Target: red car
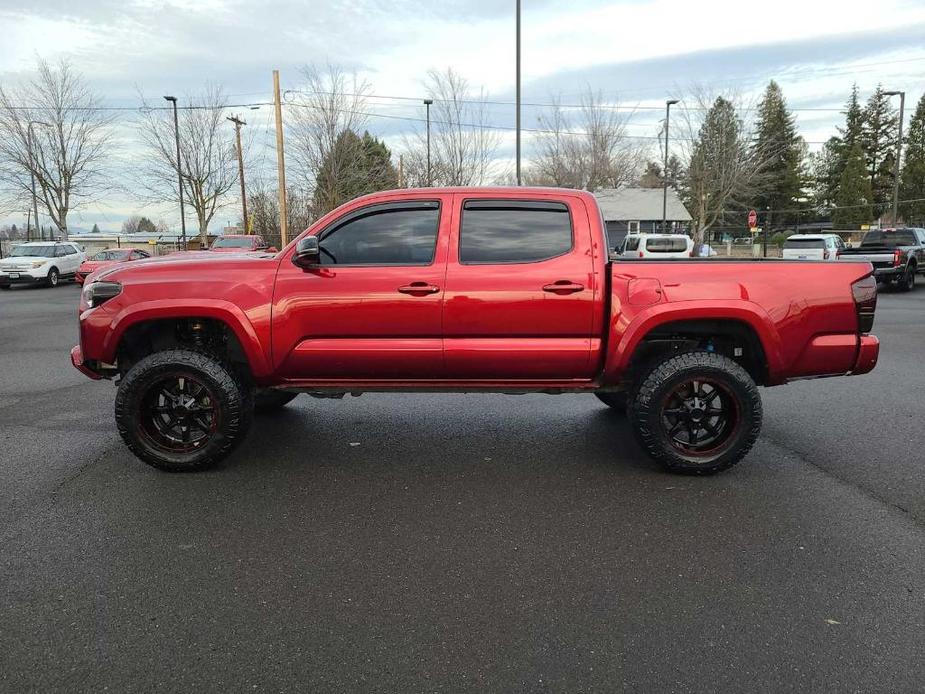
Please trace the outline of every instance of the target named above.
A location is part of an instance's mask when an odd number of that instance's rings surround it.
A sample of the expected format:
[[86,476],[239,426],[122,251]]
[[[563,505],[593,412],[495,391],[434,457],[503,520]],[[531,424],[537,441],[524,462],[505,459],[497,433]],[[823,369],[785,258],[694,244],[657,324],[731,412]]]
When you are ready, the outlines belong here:
[[176,256],[100,271],[81,293],[80,342],[70,353],[74,366],[93,379],[121,377],[115,407],[117,428],[130,449],[145,462],[164,470],[200,470],[224,458],[245,436],[254,406],[265,410],[283,406],[300,393],[327,398],[372,391],[543,393],[585,393],[616,409],[627,409],[632,429],[646,452],[670,471],[707,475],[733,466],[750,450],[761,430],[762,404],[757,386],[778,386],[794,379],[868,373],[876,364],[880,344],[871,332],[877,296],[871,263],[827,263],[755,259],[615,260],[596,199],[585,191],[509,187],[425,189],[382,192],[356,199],[321,218],[278,254]]
[[261,236],[255,235],[225,235],[216,239],[210,247],[211,251],[228,253],[233,252],[264,251],[275,251],[275,249],[271,249]]
[[75,276],[75,281],[79,284],[83,284],[87,276],[91,273],[120,263],[142,259],[151,257],[149,253],[141,250],[129,248],[119,248],[115,249],[107,249],[99,252],[90,258],[84,261],[79,267]]

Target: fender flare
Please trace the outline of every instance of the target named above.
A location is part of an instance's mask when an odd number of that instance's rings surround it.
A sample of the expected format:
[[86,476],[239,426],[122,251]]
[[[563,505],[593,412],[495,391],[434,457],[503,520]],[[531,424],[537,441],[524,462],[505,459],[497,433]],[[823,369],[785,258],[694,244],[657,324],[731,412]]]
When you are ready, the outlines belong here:
[[621,319],[619,315],[611,318],[610,335],[622,334],[618,340],[612,340],[607,353],[604,381],[610,383],[616,381],[627,368],[637,347],[652,330],[668,323],[683,321],[710,320],[725,320],[743,323],[752,329],[761,343],[767,361],[769,383],[780,383],[784,380],[780,375],[783,371],[782,342],[774,323],[764,310],[752,303],[739,301],[697,301],[695,305],[683,305],[689,302],[655,304],[634,316],[625,329],[618,325]]
[[258,377],[268,375],[271,370],[262,344],[252,324],[244,311],[234,304],[223,300],[202,300],[188,301],[172,300],[156,300],[132,304],[114,315],[103,343],[103,360],[110,362],[114,361],[119,343],[127,330],[133,326],[146,321],[198,317],[219,320],[230,328],[236,337],[248,361],[252,374]]

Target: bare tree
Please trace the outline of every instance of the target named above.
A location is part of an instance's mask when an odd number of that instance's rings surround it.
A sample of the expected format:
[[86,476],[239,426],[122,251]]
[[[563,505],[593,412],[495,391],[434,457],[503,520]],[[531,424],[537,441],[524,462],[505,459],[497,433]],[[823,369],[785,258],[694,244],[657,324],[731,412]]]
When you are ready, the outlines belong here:
[[104,163],[111,150],[111,116],[101,109],[101,101],[68,62],[64,59],[53,65],[38,58],[36,76],[21,86],[5,89],[0,86],[0,192],[7,205],[23,209],[29,206],[33,176],[41,207],[66,238],[68,214],[97,197],[107,186]]
[[554,98],[552,107],[538,118],[542,132],[536,138],[537,150],[526,176],[529,183],[583,189],[593,191],[602,188],[618,188],[635,180],[644,158],[645,148],[627,136],[626,129],[631,113],[621,113],[614,104],[606,104],[601,94],[588,88],[581,98],[579,107],[564,107],[558,97]]
[[[337,200],[340,181],[359,156],[362,145],[354,139],[348,140],[342,136],[349,131],[360,135],[366,124],[367,97],[371,89],[370,85],[355,74],[333,64],[328,64],[323,67],[307,66],[302,70],[304,85],[291,99],[292,110],[290,145],[299,187],[312,193],[330,209],[345,201]],[[318,175],[323,166],[327,174],[319,179]]]
[[431,165],[429,179],[427,165],[427,138],[426,127],[420,128],[404,140],[404,164],[405,178],[409,186],[443,185],[449,186],[482,185],[497,177],[495,157],[501,138],[500,133],[492,127],[485,101],[485,91],[473,92],[467,80],[451,68],[442,71],[430,70],[424,85],[426,94],[433,102],[431,109]]
[[744,211],[766,184],[768,166],[772,159],[772,153],[756,145],[747,125],[738,114],[744,110],[741,100],[734,95],[716,96],[694,87],[681,109],[678,141],[687,169],[682,188],[682,194],[695,222],[693,233],[695,242],[699,245],[710,228],[728,211]]
[[[185,200],[194,208],[202,244],[207,242],[208,226],[217,211],[233,201],[233,192],[238,182],[238,168],[233,134],[226,121],[227,99],[222,87],[209,85],[201,94],[187,97],[179,113],[180,163]],[[143,191],[146,201],[153,203],[179,203],[178,170],[172,108],[152,108],[142,95],[141,137],[148,155],[139,171],[139,188]]]

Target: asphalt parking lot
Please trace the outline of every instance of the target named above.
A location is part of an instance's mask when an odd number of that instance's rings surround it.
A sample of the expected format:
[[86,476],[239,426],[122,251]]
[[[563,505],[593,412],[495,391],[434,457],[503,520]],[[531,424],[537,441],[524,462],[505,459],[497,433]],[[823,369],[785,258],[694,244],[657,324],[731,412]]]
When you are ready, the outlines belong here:
[[925,291],[882,294],[874,331],[883,342],[880,365],[868,376],[799,383],[764,391],[766,422],[759,444],[743,464],[716,478],[695,479],[665,475],[637,449],[623,419],[588,396],[369,395],[337,401],[299,398],[282,414],[258,418],[250,437],[221,470],[192,475],[161,474],[134,459],[120,443],[112,420],[113,385],[88,381],[70,366],[67,353],[76,340],[77,286],[0,292],[0,687],[4,691],[461,691],[615,691],[922,691],[925,672]]

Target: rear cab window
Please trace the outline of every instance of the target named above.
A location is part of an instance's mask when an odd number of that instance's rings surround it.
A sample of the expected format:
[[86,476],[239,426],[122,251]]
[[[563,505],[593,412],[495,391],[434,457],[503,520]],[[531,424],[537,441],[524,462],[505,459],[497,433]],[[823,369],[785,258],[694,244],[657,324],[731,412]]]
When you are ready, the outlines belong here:
[[568,206],[562,202],[477,199],[464,201],[459,236],[459,262],[466,265],[485,264],[509,264],[541,262],[567,254],[574,248],[573,226]]
[[895,230],[876,230],[870,231],[862,238],[861,247],[882,247],[893,248],[917,245],[916,240],[916,235],[912,229],[899,229]]

